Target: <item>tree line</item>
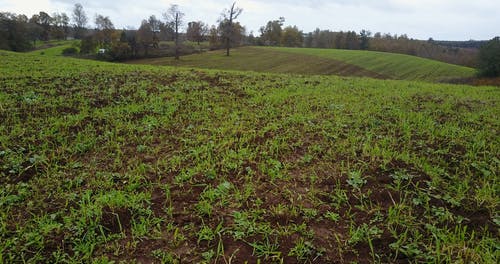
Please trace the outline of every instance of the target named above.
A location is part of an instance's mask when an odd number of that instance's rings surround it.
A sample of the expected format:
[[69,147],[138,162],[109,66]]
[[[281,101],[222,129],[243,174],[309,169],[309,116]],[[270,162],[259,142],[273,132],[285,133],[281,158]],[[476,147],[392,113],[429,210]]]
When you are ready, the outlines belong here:
[[[374,34],[368,30],[354,31],[334,31],[317,29],[312,32],[305,33],[295,26],[284,26],[285,18],[281,17],[279,19],[268,21],[266,25],[260,28],[260,37],[249,36],[255,45],[268,46],[297,47],[335,49],[364,50],[399,53],[433,59],[445,62],[472,67],[477,66],[478,49],[474,47],[472,43],[468,42],[469,45],[464,48],[448,45],[439,45],[443,42],[437,42],[430,39],[427,41],[418,40],[409,38],[406,34],[398,35],[393,35],[389,33],[383,33],[378,32]],[[486,42],[477,42],[483,44]]]
[[[0,12],[0,49],[15,51],[28,51],[34,49],[39,41],[74,39],[81,40],[79,52],[83,55],[88,54],[95,54],[102,50],[106,50],[98,56],[111,60],[121,60],[151,56],[152,51],[156,51],[157,55],[165,55],[170,52],[178,59],[181,54],[193,52],[192,47],[190,51],[185,51],[186,46],[181,45],[185,40],[196,43],[200,46],[201,42],[208,42],[210,50],[224,48],[229,57],[230,48],[243,44],[246,34],[246,30],[240,23],[236,21],[243,10],[234,3],[228,9],[224,9],[216,25],[210,26],[201,21],[192,21],[185,24],[184,15],[178,5],[172,4],[169,9],[158,18],[154,15],[142,20],[141,24],[138,29],[117,29],[109,17],[96,14],[93,21],[94,27],[89,26],[89,18],[81,4],[75,4],[70,18],[66,13],[54,13],[50,15],[43,11],[29,18],[25,15],[18,15],[7,12]],[[161,41],[174,43],[171,47],[167,45],[163,47],[163,54],[158,52]]]
[[[93,21],[94,27],[89,27],[89,19],[82,5],[75,4],[70,16],[63,12],[50,15],[42,11],[29,18],[25,15],[18,15],[7,12],[0,12],[0,49],[16,51],[32,50],[38,41],[61,40],[72,38],[81,40],[79,54],[93,56],[97,53],[100,58],[111,60],[123,60],[154,56],[174,56],[178,60],[180,55],[196,52],[193,46],[183,45],[184,40],[196,43],[201,48],[201,43],[208,43],[208,48],[212,50],[224,48],[228,57],[233,46],[248,45],[340,49],[380,51],[407,54],[472,67],[483,67],[488,56],[484,55],[496,50],[495,39],[489,42],[464,41],[460,42],[435,41],[431,38],[427,41],[412,39],[405,34],[399,35],[378,32],[374,34],[368,30],[354,31],[334,31],[317,29],[312,32],[305,33],[296,26],[285,26],[285,17],[269,21],[259,29],[259,35],[255,36],[253,32],[247,35],[245,27],[236,21],[243,11],[233,3],[228,9],[224,9],[216,24],[211,26],[201,21],[184,22],[185,15],[178,5],[173,4],[159,19],[154,14],[142,20],[138,29],[116,29],[109,17],[96,14]],[[492,72],[492,69],[480,72]],[[166,42],[173,42],[173,44],[163,44]],[[76,49],[70,53],[77,53]]]

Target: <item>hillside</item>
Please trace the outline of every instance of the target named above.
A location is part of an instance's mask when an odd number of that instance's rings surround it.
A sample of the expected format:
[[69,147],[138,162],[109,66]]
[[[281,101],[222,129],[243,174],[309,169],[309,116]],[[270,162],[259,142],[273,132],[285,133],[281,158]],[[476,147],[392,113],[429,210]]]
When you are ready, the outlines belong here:
[[498,179],[500,150],[500,88],[328,76],[308,76],[115,64],[67,58],[0,52],[0,220],[0,263],[108,263],[112,261],[130,263],[263,263],[401,262],[424,263],[498,263],[499,225]]
[[130,62],[136,64],[169,65],[215,69],[227,69],[262,72],[308,74],[372,77],[386,79],[396,79],[430,81],[441,81],[471,77],[476,73],[474,69],[406,55],[380,52],[325,49],[285,48],[255,47],[243,47],[234,50],[229,58],[222,56],[222,51],[216,51],[182,57],[180,61],[176,61],[171,58],[160,58],[139,60]]
[[28,53],[35,54],[37,54],[51,56],[62,56],[62,53],[64,49],[72,47],[77,46],[79,45],[78,40],[68,40],[64,41],[53,41],[39,47],[35,50]]
[[476,71],[471,68],[455,65],[418,57],[393,53],[368,51],[352,50],[322,49],[277,48],[280,51],[291,52],[291,53],[312,55],[324,58],[330,58],[361,67],[368,70],[392,77],[390,78],[395,79],[433,81],[440,81],[450,79],[473,77]]

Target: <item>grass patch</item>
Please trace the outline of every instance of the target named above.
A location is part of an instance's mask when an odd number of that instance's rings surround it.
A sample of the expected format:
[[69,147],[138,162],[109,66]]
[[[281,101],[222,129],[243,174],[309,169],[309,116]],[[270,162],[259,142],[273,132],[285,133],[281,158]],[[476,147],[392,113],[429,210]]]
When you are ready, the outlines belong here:
[[165,65],[202,68],[279,73],[288,73],[314,75],[332,75],[370,77],[385,79],[394,79],[415,80],[435,82],[472,77],[475,73],[474,69],[406,55],[380,52],[325,49],[285,48],[255,47],[243,47],[234,50],[231,57],[225,57],[221,51],[215,51],[182,57],[180,61],[169,58],[144,59],[130,62],[136,64]]

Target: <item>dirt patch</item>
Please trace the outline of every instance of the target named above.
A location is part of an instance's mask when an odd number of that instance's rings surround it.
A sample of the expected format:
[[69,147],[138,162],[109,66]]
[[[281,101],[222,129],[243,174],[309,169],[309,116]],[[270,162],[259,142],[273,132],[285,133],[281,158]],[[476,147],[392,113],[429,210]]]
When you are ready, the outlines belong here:
[[11,169],[9,168],[2,170],[1,174],[6,176],[1,177],[0,180],[0,184],[16,184],[22,182],[26,183],[27,182],[34,178],[37,174],[41,172],[41,169],[34,165],[26,161],[19,167],[23,168],[20,172],[16,174],[11,172]]
[[476,210],[467,210],[460,208],[453,208],[449,210],[455,214],[455,215],[459,215],[465,218],[464,223],[466,225],[473,230],[479,233],[484,230],[492,234],[498,234],[499,232],[498,226],[491,221],[490,212],[485,208],[479,208]]
[[107,206],[102,209],[102,215],[100,224],[104,227],[105,231],[106,232],[114,234],[120,233],[123,231],[129,230],[131,226],[132,215],[129,209],[125,208],[111,208]]
[[253,248],[245,242],[239,240],[235,240],[229,236],[224,236],[222,239],[224,247],[224,259],[217,259],[216,263],[224,264],[229,263],[239,264],[250,263],[257,263],[258,259],[257,257],[253,256]]

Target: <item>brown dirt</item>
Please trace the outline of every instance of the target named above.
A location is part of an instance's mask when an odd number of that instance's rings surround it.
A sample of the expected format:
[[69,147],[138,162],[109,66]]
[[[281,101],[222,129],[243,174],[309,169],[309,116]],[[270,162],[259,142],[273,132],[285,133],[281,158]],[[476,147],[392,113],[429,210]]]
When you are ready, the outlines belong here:
[[130,230],[131,224],[132,215],[129,209],[125,208],[111,208],[107,206],[102,209],[102,216],[100,224],[104,227],[106,232],[116,234],[126,230]]

